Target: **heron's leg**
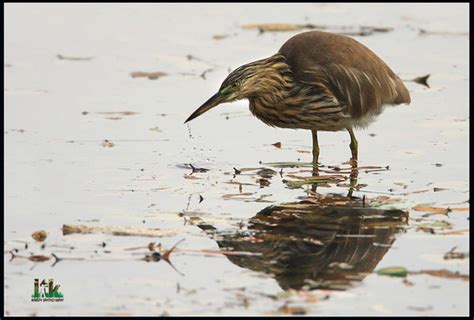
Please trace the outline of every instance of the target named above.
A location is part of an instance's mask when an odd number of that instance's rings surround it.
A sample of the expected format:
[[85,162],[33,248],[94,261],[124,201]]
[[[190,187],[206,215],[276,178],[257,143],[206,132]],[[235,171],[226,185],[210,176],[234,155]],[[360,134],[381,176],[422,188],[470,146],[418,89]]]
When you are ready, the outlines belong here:
[[351,198],[353,193],[353,190],[357,187],[358,181],[358,171],[357,167],[353,166],[351,171],[350,178],[350,185],[347,197]]
[[319,153],[319,147],[317,134],[317,130],[312,129],[313,150],[312,152],[313,154],[313,167],[317,167],[318,163]]
[[350,135],[351,139],[351,141],[350,146],[352,155],[352,159],[355,165],[357,165],[358,155],[358,143],[352,128],[349,128],[347,129]]
[[347,129],[350,135],[351,139],[350,148],[351,148],[352,158],[351,157],[352,168],[350,176],[350,186],[349,190],[348,197],[352,197],[353,190],[357,185],[358,170],[357,166],[358,154],[358,143],[352,128]]
[[[319,147],[317,134],[317,130],[312,129],[313,149],[313,171],[312,176],[318,176],[319,174],[318,165],[319,151]],[[317,184],[315,183],[311,185],[311,189],[314,194],[317,190]]]

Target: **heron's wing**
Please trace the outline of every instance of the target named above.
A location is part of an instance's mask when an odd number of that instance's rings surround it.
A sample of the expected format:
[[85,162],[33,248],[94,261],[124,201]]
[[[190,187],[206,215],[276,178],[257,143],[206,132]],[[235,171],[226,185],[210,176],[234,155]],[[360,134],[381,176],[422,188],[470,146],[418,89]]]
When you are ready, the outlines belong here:
[[388,104],[396,104],[404,102],[402,95],[406,89],[401,81],[398,77],[393,78],[388,73],[377,75],[350,67],[338,64],[330,64],[323,66],[314,66],[300,74],[297,81],[308,85],[312,85],[324,90],[332,95],[340,104],[345,106],[344,113],[354,118],[362,117],[368,114],[377,114],[381,112],[383,105]]

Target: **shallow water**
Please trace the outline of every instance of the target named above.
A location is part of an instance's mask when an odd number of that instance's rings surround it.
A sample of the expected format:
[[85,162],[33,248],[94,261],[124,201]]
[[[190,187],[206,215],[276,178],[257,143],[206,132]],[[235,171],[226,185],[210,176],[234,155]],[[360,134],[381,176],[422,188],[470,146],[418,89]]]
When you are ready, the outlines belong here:
[[[468,116],[468,6],[463,4],[446,5],[274,4],[204,4],[36,5],[8,4],[5,8],[5,205],[4,272],[5,313],[12,315],[134,314],[145,315],[224,314],[325,314],[418,315],[469,314],[468,280],[409,273],[406,278],[383,276],[375,272],[384,267],[403,266],[410,272],[445,269],[465,275],[469,273],[469,258],[444,260],[443,256],[455,246],[459,252],[469,252]],[[310,162],[311,135],[308,131],[270,128],[251,116],[247,101],[225,104],[184,125],[189,114],[216,91],[230,69],[274,53],[295,32],[263,32],[241,29],[242,24],[274,22],[358,27],[363,26],[391,27],[393,31],[354,37],[376,52],[405,80],[430,73],[429,88],[408,81],[412,105],[389,108],[366,130],[358,131],[360,166],[381,166],[381,170],[360,170],[352,199],[347,198],[349,180],[343,169],[342,180],[319,185],[316,198],[309,185],[290,188],[287,181],[311,175],[306,167],[279,167],[275,162]],[[349,135],[345,132],[319,134],[321,165],[347,168]],[[108,234],[62,234],[62,224],[74,225],[155,228],[173,231],[172,235],[160,237],[120,236]],[[64,302],[31,302],[34,278],[55,279],[64,295]],[[145,262],[149,242],[160,243],[162,253],[183,239],[169,258],[176,270],[165,261]],[[55,259],[35,263],[19,256],[52,254],[65,259],[53,265]],[[445,215],[413,210],[416,205],[455,209]],[[44,228],[48,233],[44,249],[30,237],[33,232]],[[131,72],[167,72],[160,79],[132,78]],[[392,219],[391,209],[402,210],[401,219]],[[188,164],[210,171],[192,173]],[[212,39],[216,35],[229,35],[221,40]],[[9,252],[18,249],[13,260]],[[281,141],[281,149],[271,145]]]

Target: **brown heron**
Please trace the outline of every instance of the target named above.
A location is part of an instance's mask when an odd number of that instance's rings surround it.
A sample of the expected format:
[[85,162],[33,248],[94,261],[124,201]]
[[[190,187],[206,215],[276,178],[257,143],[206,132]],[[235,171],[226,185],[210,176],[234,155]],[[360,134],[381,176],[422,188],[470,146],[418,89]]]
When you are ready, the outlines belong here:
[[191,114],[185,123],[195,118],[222,103],[243,99],[249,99],[251,113],[270,126],[295,129],[307,129],[312,131],[313,145],[313,163],[316,167],[319,155],[317,131],[333,131],[348,130],[351,140],[350,145],[353,163],[357,164],[358,154],[358,143],[352,129],[367,127],[383,110],[386,105],[410,104],[410,95],[402,80],[370,49],[350,37],[326,32],[310,31],[293,36],[283,45],[277,53],[267,58],[243,65],[229,74],[222,84],[218,92]]

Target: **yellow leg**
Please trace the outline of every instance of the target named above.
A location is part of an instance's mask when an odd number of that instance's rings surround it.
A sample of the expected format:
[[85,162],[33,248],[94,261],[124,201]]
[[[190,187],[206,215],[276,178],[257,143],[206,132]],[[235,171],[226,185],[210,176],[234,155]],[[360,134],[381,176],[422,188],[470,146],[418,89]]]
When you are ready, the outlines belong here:
[[347,129],[350,135],[351,139],[350,147],[352,155],[352,159],[355,164],[357,164],[358,156],[358,143],[352,128],[349,128]]
[[318,163],[319,153],[320,151],[318,141],[317,132],[318,131],[313,129],[312,131],[313,147],[313,166],[317,167]]

